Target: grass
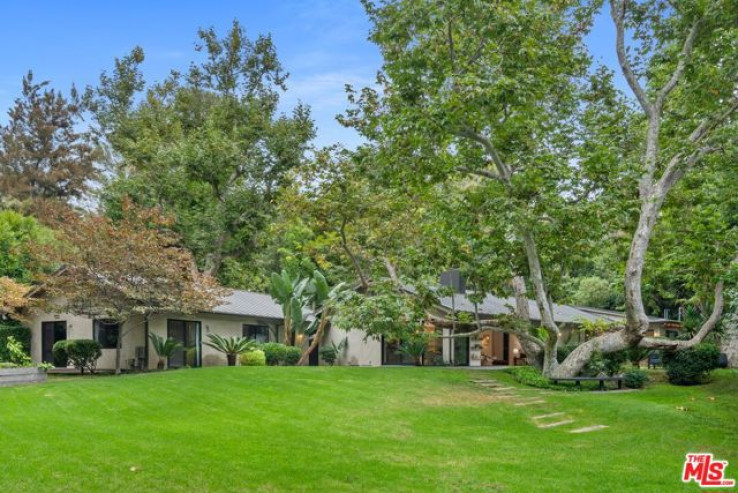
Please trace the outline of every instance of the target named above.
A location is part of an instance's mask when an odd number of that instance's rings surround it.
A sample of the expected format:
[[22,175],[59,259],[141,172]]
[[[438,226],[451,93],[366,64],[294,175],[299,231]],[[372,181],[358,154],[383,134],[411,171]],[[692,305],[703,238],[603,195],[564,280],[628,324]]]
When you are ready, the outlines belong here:
[[[685,452],[708,451],[729,462],[729,477],[738,477],[738,372],[718,371],[710,384],[688,388],[657,384],[643,391],[622,393],[548,392],[526,388],[518,394],[543,395],[546,405],[517,407],[492,397],[493,392],[469,382],[470,378],[495,378],[517,387],[510,374],[435,368],[356,368],[224,367],[113,377],[59,378],[42,385],[0,389],[0,492],[89,491],[177,492],[182,491],[456,491],[460,492],[601,491],[699,491],[697,485],[682,485],[680,478]],[[547,412],[566,412],[580,426],[607,424],[608,429],[578,435],[567,433],[574,425],[541,430],[529,418]]]

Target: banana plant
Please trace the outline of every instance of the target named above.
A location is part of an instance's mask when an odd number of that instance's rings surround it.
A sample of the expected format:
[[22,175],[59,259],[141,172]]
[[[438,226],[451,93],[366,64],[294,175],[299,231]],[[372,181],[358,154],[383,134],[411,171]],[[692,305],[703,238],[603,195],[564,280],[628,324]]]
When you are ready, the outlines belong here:
[[306,288],[306,296],[308,303],[315,317],[307,329],[306,332],[314,336],[312,342],[309,346],[303,353],[297,365],[302,365],[318,345],[325,331],[336,306],[343,298],[346,292],[346,283],[340,283],[332,288],[330,288],[325,278],[320,271],[315,270]]
[[303,332],[304,319],[303,312],[308,307],[308,300],[306,296],[306,291],[311,283],[311,278],[306,278],[292,277],[287,271],[283,270],[280,274],[272,273],[270,280],[270,294],[274,300],[278,302],[282,307],[284,322],[284,343],[291,346],[293,333]]

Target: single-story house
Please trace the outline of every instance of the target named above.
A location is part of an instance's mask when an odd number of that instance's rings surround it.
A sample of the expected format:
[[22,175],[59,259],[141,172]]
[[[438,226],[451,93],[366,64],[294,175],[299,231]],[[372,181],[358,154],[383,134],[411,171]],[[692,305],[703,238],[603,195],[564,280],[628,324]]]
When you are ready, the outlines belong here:
[[[226,365],[226,357],[203,343],[209,333],[226,337],[243,336],[262,342],[283,342],[283,321],[282,307],[267,294],[234,289],[221,303],[210,311],[192,314],[168,313],[154,315],[146,322],[142,317],[129,320],[123,328],[122,353],[121,358],[123,370],[156,369],[158,358],[149,342],[149,333],[176,340],[183,345],[168,361],[169,368]],[[113,369],[115,365],[115,350],[119,326],[106,320],[66,313],[62,310],[58,313],[36,310],[26,319],[31,332],[31,356],[34,362],[53,362],[52,348],[55,342],[65,339],[95,339],[102,344],[102,356],[98,362],[98,369]],[[523,364],[526,356],[515,336],[489,330],[471,337],[432,339],[424,360],[427,365],[484,366]],[[364,366],[400,365],[413,363],[409,357],[401,353],[397,342],[378,338],[370,338],[360,329],[345,331],[329,327],[319,345],[339,344],[346,339],[345,348],[338,360],[338,364]],[[624,318],[622,313],[590,308],[553,304],[554,319],[562,330],[564,343],[581,339],[580,327],[583,321],[617,322]],[[512,312],[516,300],[488,295],[476,307],[481,319],[489,319]],[[474,313],[474,305],[464,292],[441,298],[436,313],[447,316],[452,311]],[[675,337],[678,333],[677,323],[654,317],[651,335]],[[529,300],[530,318],[535,325],[541,322],[536,302]],[[319,365],[318,351],[310,356],[309,365]],[[450,329],[442,329],[439,333],[450,335]],[[64,306],[59,300],[55,300],[54,306]],[[310,341],[296,341],[304,346]]]

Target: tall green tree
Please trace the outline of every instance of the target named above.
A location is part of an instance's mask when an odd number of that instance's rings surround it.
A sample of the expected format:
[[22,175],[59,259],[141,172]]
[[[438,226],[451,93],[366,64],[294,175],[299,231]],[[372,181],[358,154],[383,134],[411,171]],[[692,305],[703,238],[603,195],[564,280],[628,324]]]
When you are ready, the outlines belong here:
[[12,197],[19,200],[38,199],[59,199],[65,201],[82,198],[88,193],[90,185],[98,176],[95,162],[101,158],[100,150],[90,130],[85,128],[83,118],[86,108],[84,100],[73,87],[68,97],[49,87],[49,81],[35,82],[31,71],[22,80],[22,93],[8,112],[8,123],[0,127],[0,196]]
[[[353,105],[342,120],[364,134],[379,157],[387,181],[419,187],[474,179],[471,186],[461,188],[464,202],[483,189],[474,211],[482,220],[467,223],[503,234],[509,245],[504,256],[490,250],[478,256],[499,256],[508,267],[508,277],[525,275],[540,309],[543,331],[536,342],[544,348],[544,371],[552,376],[577,374],[596,351],[610,352],[638,345],[649,347],[686,347],[700,340],[715,324],[712,316],[691,342],[667,343],[643,337],[649,325],[641,293],[642,276],[648,244],[668,192],[683,176],[703,166],[704,172],[713,172],[706,157],[734,145],[735,73],[736,10],[731,2],[681,2],[677,7],[657,0],[636,3],[613,1],[610,6],[617,37],[614,48],[635,97],[630,101],[613,90],[611,73],[593,68],[583,40],[598,4],[583,6],[576,2],[458,2],[430,3],[413,0],[364,3],[374,25],[371,38],[380,46],[385,62],[378,81],[380,89],[348,93]],[[632,239],[623,274],[627,322],[624,327],[589,340],[559,364],[555,351],[561,331],[552,317],[551,300],[557,272],[588,252],[600,239],[622,233]],[[636,41],[633,60],[629,59],[625,45],[626,29]],[[720,314],[722,281],[716,279],[714,313]]]
[[117,61],[112,74],[103,74],[95,93],[97,121],[110,146],[114,177],[104,188],[103,201],[110,214],[115,215],[123,196],[129,196],[139,203],[160,206],[177,218],[176,228],[204,271],[230,285],[241,285],[240,279],[229,278],[229,272],[239,272],[231,264],[248,262],[272,216],[275,197],[287,180],[287,172],[301,163],[314,131],[309,109],[299,103],[289,116],[278,111],[280,96],[286,88],[287,77],[277,57],[276,50],[269,35],[249,39],[241,25],[235,20],[229,32],[222,38],[213,29],[199,30],[197,50],[202,56],[201,61],[193,63],[185,75],[173,71],[169,78],[146,89],[139,69],[145,58],[140,47],[124,58]]

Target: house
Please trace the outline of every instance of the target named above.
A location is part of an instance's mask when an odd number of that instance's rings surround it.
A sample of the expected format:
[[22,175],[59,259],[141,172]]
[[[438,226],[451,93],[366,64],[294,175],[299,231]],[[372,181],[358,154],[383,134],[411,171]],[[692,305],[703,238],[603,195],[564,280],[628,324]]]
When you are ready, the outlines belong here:
[[[98,369],[115,369],[115,350],[118,331],[123,330],[121,362],[123,369],[156,369],[158,357],[149,343],[148,334],[153,333],[165,338],[171,337],[181,343],[183,347],[168,360],[169,367],[174,368],[186,366],[194,367],[226,364],[225,355],[202,343],[211,332],[225,337],[244,336],[261,342],[281,341],[283,336],[283,317],[281,307],[269,295],[239,290],[234,290],[209,312],[191,314],[169,313],[153,315],[147,322],[141,317],[131,319],[121,328],[115,323],[104,320],[62,312],[33,311],[26,322],[31,331],[31,356],[34,362],[53,362],[52,347],[56,341],[66,339],[96,339],[102,346],[102,356],[98,361]],[[54,306],[63,306],[63,300],[55,300]]]
[[[31,356],[34,362],[53,362],[52,348],[56,341],[66,339],[96,339],[102,346],[102,356],[98,362],[98,369],[109,370],[115,368],[115,348],[119,330],[123,331],[121,362],[123,369],[155,369],[159,358],[149,343],[149,333],[176,340],[183,345],[168,361],[169,368],[226,365],[226,356],[204,344],[208,334],[218,334],[225,337],[242,336],[262,342],[281,342],[283,338],[283,309],[267,294],[232,289],[231,294],[210,311],[192,314],[168,313],[153,315],[146,322],[142,317],[130,319],[123,327],[109,321],[63,312],[34,311],[26,322],[31,330]],[[524,351],[515,336],[489,330],[471,337],[432,339],[425,358],[426,365],[483,366],[513,365],[526,363]],[[338,364],[362,366],[403,365],[413,363],[409,357],[401,353],[397,342],[378,338],[370,338],[360,329],[345,331],[329,327],[319,345],[347,343],[338,360]],[[623,320],[625,314],[606,310],[553,304],[554,319],[561,329],[564,342],[582,340],[581,328],[584,321],[618,322]],[[476,306],[480,319],[490,319],[513,312],[515,298],[504,298],[488,295]],[[452,311],[474,313],[475,309],[466,292],[460,292],[441,298],[435,312],[440,316],[449,316]],[[664,319],[653,318],[651,336],[672,336],[677,329],[675,323]],[[534,324],[540,324],[540,316],[536,302],[529,300],[530,317]],[[319,365],[318,351],[310,356],[310,365]],[[451,329],[442,329],[436,332],[448,336]],[[297,343],[305,346],[310,341],[298,339]],[[54,306],[63,306],[63,300],[55,300]],[[428,330],[437,330],[429,325]]]

